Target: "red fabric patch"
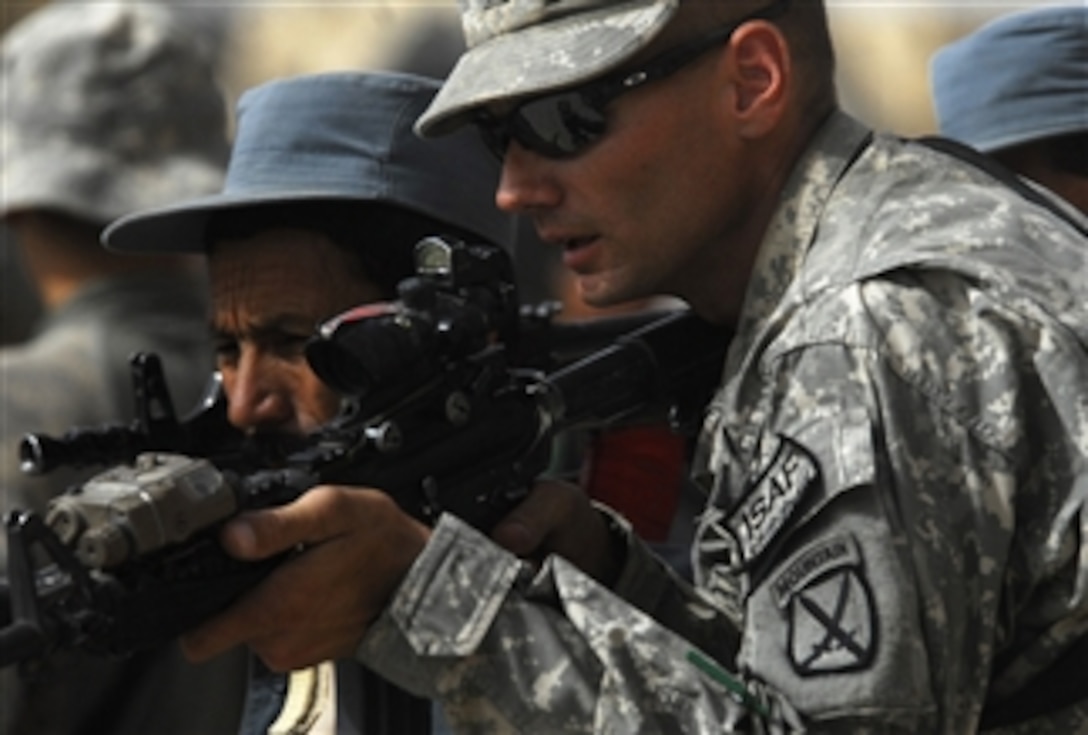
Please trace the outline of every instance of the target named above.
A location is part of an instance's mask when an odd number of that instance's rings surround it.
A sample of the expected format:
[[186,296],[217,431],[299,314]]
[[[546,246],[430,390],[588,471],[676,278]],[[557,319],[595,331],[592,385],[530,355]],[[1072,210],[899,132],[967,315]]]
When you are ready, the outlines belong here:
[[647,425],[612,429],[599,432],[592,437],[584,468],[583,484],[590,497],[618,511],[630,521],[636,533],[645,540],[656,542],[667,540],[686,474],[685,449],[684,439],[664,425]]

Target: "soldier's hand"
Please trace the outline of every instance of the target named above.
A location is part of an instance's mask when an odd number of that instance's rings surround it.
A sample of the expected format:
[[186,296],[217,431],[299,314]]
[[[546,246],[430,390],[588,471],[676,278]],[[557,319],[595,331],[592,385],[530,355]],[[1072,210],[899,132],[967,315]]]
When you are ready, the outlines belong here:
[[613,544],[605,516],[593,507],[582,489],[572,484],[551,480],[540,480],[534,486],[528,496],[493,529],[492,537],[497,543],[518,556],[539,561],[549,554],[563,556],[591,576],[609,586],[614,581],[623,562]]
[[221,539],[228,552],[241,559],[256,560],[299,547],[303,551],[275,569],[264,581],[227,610],[181,638],[183,651],[193,661],[203,661],[242,643],[249,646],[272,670],[282,671],[305,667],[325,660],[352,655],[371,621],[379,614],[429,537],[430,529],[404,513],[386,493],[367,489],[328,486],[313,488],[291,504],[240,516],[225,527]]

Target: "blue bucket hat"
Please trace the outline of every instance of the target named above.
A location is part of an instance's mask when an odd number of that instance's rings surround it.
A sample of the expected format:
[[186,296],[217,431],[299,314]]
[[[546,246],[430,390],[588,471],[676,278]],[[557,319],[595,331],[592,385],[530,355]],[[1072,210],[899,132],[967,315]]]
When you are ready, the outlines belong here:
[[466,230],[499,245],[509,245],[515,230],[514,216],[503,213],[493,204],[500,166],[472,133],[425,141],[414,134],[412,125],[440,88],[439,81],[405,73],[387,72],[337,72],[299,76],[266,83],[245,92],[238,102],[237,131],[222,193],[126,216],[107,227],[102,239],[108,249],[121,252],[204,252],[206,225],[214,212],[254,206],[311,200],[341,200],[348,202],[384,203],[417,212]]
[[930,68],[933,98],[940,134],[968,144],[985,153],[1037,140],[1088,131],[1088,6],[1055,6],[1015,13],[989,22],[973,33],[939,50],[931,60]]

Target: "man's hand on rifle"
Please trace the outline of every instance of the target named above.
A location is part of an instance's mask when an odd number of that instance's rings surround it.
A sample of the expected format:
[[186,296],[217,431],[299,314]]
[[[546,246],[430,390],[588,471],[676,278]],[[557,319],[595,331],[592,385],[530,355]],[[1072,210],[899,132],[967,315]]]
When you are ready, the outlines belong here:
[[[181,638],[186,657],[201,662],[240,644],[248,645],[272,670],[296,669],[334,658],[351,656],[374,618],[381,612],[429,537],[429,529],[399,509],[387,494],[371,489],[325,486],[312,489],[290,504],[239,516],[224,528],[221,539],[227,551],[243,560],[258,560],[298,547],[304,550],[285,563],[228,610]],[[615,554],[604,516],[594,509],[580,487],[555,481],[540,481],[523,502],[494,529],[494,540],[519,556],[539,560],[551,553],[562,555],[601,581],[612,582],[622,560]]]
[[182,648],[189,660],[204,661],[240,644],[248,645],[271,669],[283,671],[305,667],[329,659],[352,656],[368,625],[383,609],[402,578],[425,545],[430,532],[426,526],[402,511],[387,494],[375,490],[321,485],[309,491],[290,504],[239,516],[224,528],[221,539],[227,551],[241,559],[257,560],[296,548],[303,549],[229,609],[182,637]]
[[609,586],[615,579],[623,560],[613,547],[605,516],[592,506],[584,490],[572,484],[551,480],[542,480],[537,482],[528,496],[495,527],[492,534],[495,541],[512,552],[524,558],[540,560],[550,553],[562,556],[591,576]]

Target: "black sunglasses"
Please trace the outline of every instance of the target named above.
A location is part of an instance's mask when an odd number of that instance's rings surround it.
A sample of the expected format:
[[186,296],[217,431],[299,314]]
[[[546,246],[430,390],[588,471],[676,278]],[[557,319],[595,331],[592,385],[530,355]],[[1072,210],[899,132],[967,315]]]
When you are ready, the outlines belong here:
[[789,0],[776,0],[768,6],[706,36],[668,50],[648,61],[639,70],[616,73],[575,88],[544,95],[523,102],[507,114],[496,116],[481,108],[472,119],[489,150],[502,160],[511,141],[516,141],[522,147],[549,158],[573,158],[603,137],[607,129],[606,107],[619,96],[652,81],[668,77],[716,46],[726,42],[742,24],[759,19],[770,20],[780,15],[788,8]]

